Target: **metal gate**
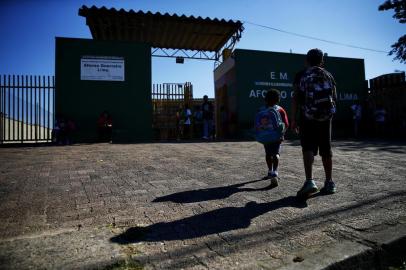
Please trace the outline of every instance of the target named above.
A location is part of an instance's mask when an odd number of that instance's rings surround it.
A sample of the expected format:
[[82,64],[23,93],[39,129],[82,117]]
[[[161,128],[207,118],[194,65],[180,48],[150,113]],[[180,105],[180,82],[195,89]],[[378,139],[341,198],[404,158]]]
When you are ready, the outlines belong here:
[[0,143],[47,142],[52,142],[52,131],[54,124],[55,117],[54,113],[55,103],[55,81],[54,76],[11,75],[0,75]]
[[186,104],[190,106],[193,98],[193,85],[188,81],[187,83],[174,83],[152,84],[152,89],[153,122],[154,138],[164,140],[171,139],[176,139],[178,134],[177,112],[179,111],[180,107],[184,107]]

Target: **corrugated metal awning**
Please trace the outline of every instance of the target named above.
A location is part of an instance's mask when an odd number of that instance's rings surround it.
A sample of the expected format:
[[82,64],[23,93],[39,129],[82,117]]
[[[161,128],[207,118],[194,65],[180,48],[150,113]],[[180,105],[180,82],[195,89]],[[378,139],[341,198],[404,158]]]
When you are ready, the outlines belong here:
[[97,40],[107,40],[130,41],[147,43],[155,48],[191,50],[217,52],[231,39],[235,43],[240,38],[243,27],[241,21],[230,21],[197,17],[192,16],[188,17],[184,15],[180,16],[176,15],[146,12],[140,11],[136,12],[132,10],[126,11],[122,9],[118,10],[113,8],[109,9],[103,6],[102,8],[82,6],[79,10],[79,15],[86,18],[86,23],[89,27],[93,38]]

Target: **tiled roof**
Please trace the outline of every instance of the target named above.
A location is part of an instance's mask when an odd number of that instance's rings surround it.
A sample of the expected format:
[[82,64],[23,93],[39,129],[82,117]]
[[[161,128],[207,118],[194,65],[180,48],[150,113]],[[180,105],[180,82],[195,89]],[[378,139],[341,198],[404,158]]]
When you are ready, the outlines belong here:
[[137,11],[126,11],[123,9],[117,10],[113,8],[109,9],[104,6],[100,8],[93,6],[92,7],[82,6],[79,10],[79,15],[86,18],[86,23],[89,27],[93,38],[97,40],[109,40],[130,41],[147,43],[156,48],[194,50],[218,52],[227,42],[231,37],[239,36],[243,30],[241,21],[222,20],[182,15],[182,16],[149,12]]

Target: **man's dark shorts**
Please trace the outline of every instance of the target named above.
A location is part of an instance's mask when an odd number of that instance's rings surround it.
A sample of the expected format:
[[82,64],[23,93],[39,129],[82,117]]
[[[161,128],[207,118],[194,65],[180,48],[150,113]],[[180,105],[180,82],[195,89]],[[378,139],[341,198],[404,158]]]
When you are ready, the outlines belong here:
[[331,120],[324,121],[306,120],[301,120],[300,127],[300,135],[302,150],[304,152],[313,151],[314,155],[320,154],[320,156],[325,157],[332,157],[331,140]]
[[266,156],[274,156],[279,155],[280,150],[281,146],[281,143],[279,142],[275,143],[265,144],[264,145]]

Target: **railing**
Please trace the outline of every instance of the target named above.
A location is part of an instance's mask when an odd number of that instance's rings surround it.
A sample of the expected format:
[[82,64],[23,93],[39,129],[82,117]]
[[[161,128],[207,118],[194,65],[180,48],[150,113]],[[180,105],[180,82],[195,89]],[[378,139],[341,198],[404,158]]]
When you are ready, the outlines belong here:
[[23,143],[26,142],[52,142],[52,131],[54,124],[55,117],[54,113],[55,103],[55,81],[54,76],[9,75],[0,76],[0,143],[17,142]]

